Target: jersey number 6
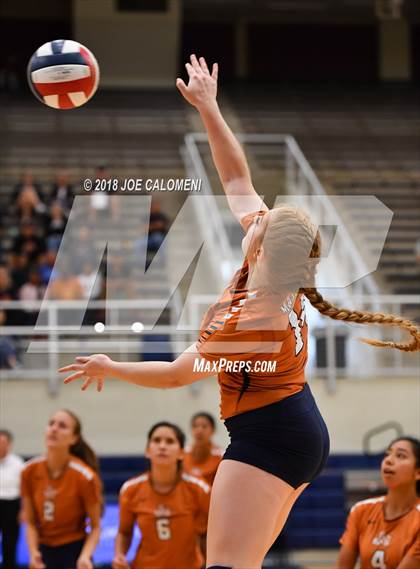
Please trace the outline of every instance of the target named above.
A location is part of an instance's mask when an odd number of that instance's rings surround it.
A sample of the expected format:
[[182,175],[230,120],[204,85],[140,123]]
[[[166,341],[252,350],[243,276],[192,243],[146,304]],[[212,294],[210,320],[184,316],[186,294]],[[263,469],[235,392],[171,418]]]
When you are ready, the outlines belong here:
[[380,550],[376,550],[371,559],[371,565],[373,568],[382,569],[387,569],[384,558],[385,554],[385,552]]
[[160,518],[156,520],[156,527],[158,536],[160,540],[169,540],[171,537],[171,532],[168,518]]

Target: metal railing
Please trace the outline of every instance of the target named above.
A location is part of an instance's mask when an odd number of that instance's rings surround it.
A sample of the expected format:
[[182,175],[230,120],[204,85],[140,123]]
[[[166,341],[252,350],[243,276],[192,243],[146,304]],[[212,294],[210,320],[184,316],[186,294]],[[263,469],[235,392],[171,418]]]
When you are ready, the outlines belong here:
[[[171,352],[175,357],[196,340],[203,314],[210,304],[217,300],[217,295],[192,295],[187,302],[187,321],[180,327],[174,317],[170,325],[146,325],[140,330],[120,322],[128,322],[124,312],[128,310],[134,315],[139,309],[156,311],[165,308],[167,302],[148,300],[91,301],[89,309],[107,309],[107,317],[104,328],[97,329],[94,325],[82,326],[62,325],[60,315],[64,312],[79,311],[85,303],[76,301],[52,301],[38,302],[0,301],[0,310],[38,310],[42,307],[47,319],[42,326],[5,326],[0,329],[0,338],[7,335],[21,344],[24,359],[34,354],[45,354],[44,365],[38,368],[25,366],[12,370],[0,370],[1,378],[29,378],[48,379],[50,392],[56,392],[59,380],[57,370],[62,355],[101,352],[114,353],[119,359],[138,358],[143,351],[154,353]],[[360,343],[359,338],[366,337],[400,341],[402,335],[397,328],[386,326],[347,325],[329,318],[320,318],[316,310],[307,302],[310,337],[308,377],[325,377],[327,390],[334,393],[339,378],[364,379],[375,377],[419,377],[419,353],[410,354],[393,349],[379,349]],[[412,306],[420,306],[420,298],[416,295],[383,295],[379,296],[353,295],[347,307],[362,310],[373,310],[378,307],[383,312],[409,315],[408,308]],[[344,362],[337,361],[337,338],[342,338],[344,342]],[[320,349],[316,340],[324,342],[325,364],[320,368],[318,358]],[[168,341],[150,342],[150,336],[163,334],[168,335]],[[333,302],[337,300],[333,297],[328,297]],[[144,334],[149,337],[144,342]]]
[[[338,210],[324,189],[293,136],[282,134],[241,134],[236,137],[244,144],[278,146],[279,163],[284,160],[283,168],[288,197],[299,196],[299,205],[305,206],[321,226],[331,220],[340,228],[340,235],[335,238],[336,256],[340,258],[340,266],[336,268],[344,275],[358,275],[350,286],[352,293],[378,295],[379,288]],[[189,133],[185,138],[185,146],[183,156],[187,171],[191,177],[198,177],[202,179],[204,193],[209,196],[213,196],[213,200],[203,203],[202,199],[195,202],[199,219],[206,221],[199,226],[212,244],[214,265],[220,272],[220,263],[222,259],[223,283],[233,272],[233,268],[239,264],[228,238],[222,214],[213,193],[198,145],[209,142],[206,133]],[[331,282],[331,276],[325,276],[322,281]],[[341,294],[347,294],[348,290]]]
[[[138,320],[138,314],[144,315],[149,311],[154,322],[157,311],[163,312],[168,306],[167,300],[98,300],[89,302],[87,312],[102,310],[103,318],[90,325],[65,324],[72,320],[72,314],[78,316],[86,307],[86,301],[47,300],[43,301],[0,301],[0,310],[25,313],[30,312],[42,314],[41,321],[34,326],[20,325],[0,327],[0,338],[9,337],[17,349],[21,363],[13,369],[0,369],[0,379],[28,378],[48,380],[49,393],[56,394],[61,379],[57,371],[58,367],[63,364],[65,354],[114,353],[121,359],[139,359],[141,353],[171,353],[175,356],[185,350],[190,344],[191,330],[180,330],[176,323],[181,311],[182,302],[178,294],[174,294],[171,300],[171,324],[148,325]],[[167,335],[169,341],[162,341],[160,337],[153,343],[149,337]],[[30,358],[34,357],[42,360],[38,367]]]
[[[371,338],[395,341],[407,341],[406,334],[395,327],[376,325],[347,324],[322,316],[306,301],[310,340],[307,373],[308,377],[318,377],[326,379],[326,389],[331,393],[335,392],[338,379],[363,379],[386,377],[412,377],[418,379],[420,370],[420,356],[418,352],[406,353],[396,349],[382,349],[373,347],[361,342],[360,338]],[[420,306],[420,299],[418,295],[354,295],[347,297],[346,308],[370,311],[379,311],[398,315],[405,314],[410,317],[406,307]],[[217,299],[214,295],[192,295],[188,304],[192,328],[199,327],[202,316],[207,307]],[[318,365],[321,348],[316,342],[323,341],[325,352],[325,365]],[[342,307],[342,298],[326,295],[328,300]],[[338,340],[342,340],[342,359],[338,361]]]

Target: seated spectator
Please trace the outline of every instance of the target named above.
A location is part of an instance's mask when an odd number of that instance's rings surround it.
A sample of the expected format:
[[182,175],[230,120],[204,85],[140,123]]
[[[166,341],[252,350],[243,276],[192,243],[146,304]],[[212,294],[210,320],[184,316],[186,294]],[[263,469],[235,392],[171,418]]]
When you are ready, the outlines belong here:
[[35,263],[40,255],[45,251],[46,247],[43,239],[37,235],[35,224],[31,220],[22,221],[20,228],[20,233],[17,238],[15,238],[12,248],[13,254],[19,255],[23,253],[27,255],[30,263]]
[[16,255],[12,255],[10,261],[10,272],[12,283],[12,287],[14,291],[19,290],[21,286],[25,284],[28,280],[29,261],[26,253],[21,253]]
[[69,268],[61,267],[60,271],[54,271],[49,285],[47,291],[47,295],[49,299],[64,300],[79,300],[83,298],[83,290],[78,278],[67,269]]
[[31,172],[25,172],[20,183],[17,184],[12,195],[12,207],[16,210],[18,215],[21,220],[33,220],[37,214],[44,214],[46,210],[44,199],[40,185],[35,183],[33,175]]
[[[0,369],[13,369],[17,364],[17,359],[16,350],[12,340],[9,336],[2,335],[0,338]],[[0,327],[5,326],[7,317],[5,310],[0,310]]]
[[121,255],[110,255],[107,260],[107,269],[106,290],[107,298],[112,299],[122,299],[133,298],[133,292],[132,288],[133,280],[131,273],[131,265],[122,253]]
[[77,235],[71,236],[70,237],[72,245],[71,246],[72,255],[71,262],[71,269],[74,274],[79,274],[82,272],[85,262],[94,263],[97,255],[93,243],[92,235],[90,229],[85,226],[79,228]]
[[47,249],[55,251],[59,249],[60,244],[67,222],[67,218],[62,207],[58,201],[55,201],[51,206],[48,214],[45,219],[45,233],[47,241]]
[[[120,218],[120,209],[119,204],[120,204],[118,196],[112,195],[110,191],[92,191],[90,194],[90,200],[89,221],[93,223],[97,220],[98,215],[105,217],[109,217],[109,210],[113,221],[118,221]],[[101,165],[96,168],[92,178],[94,188],[96,185],[96,180],[104,180],[106,181],[110,179],[106,166]]]
[[88,299],[97,299],[100,297],[102,288],[102,276],[100,272],[95,272],[93,268],[93,264],[89,261],[85,261],[83,265],[82,272],[78,275],[78,279],[83,292],[83,298]]
[[[82,272],[77,276],[83,292],[83,298],[89,300],[97,300],[101,299],[104,284],[104,280],[100,270],[97,273],[94,269],[93,263],[88,260],[86,260],[83,265]],[[88,308],[84,316],[83,321],[83,325],[93,325],[97,322],[105,321],[105,314],[104,309],[92,308]]]
[[57,254],[56,251],[49,250],[39,257],[39,263],[38,267],[42,285],[47,286],[54,268],[55,263]]
[[150,251],[155,252],[159,249],[168,231],[169,223],[168,217],[161,210],[160,202],[153,198],[151,205],[150,214],[149,228],[148,247]]
[[5,252],[3,241],[4,239],[7,235],[5,224],[5,217],[4,212],[0,211],[0,264],[4,259],[6,255],[6,250]]
[[[8,301],[15,300],[13,293],[12,284],[9,268],[5,266],[0,266],[0,300],[4,301]],[[11,325],[18,325],[20,322],[19,310],[14,310],[10,309],[4,310],[4,324]]]
[[56,178],[51,190],[50,198],[51,202],[58,202],[63,210],[65,215],[68,217],[73,202],[74,196],[74,191],[72,186],[69,181],[68,173],[64,170],[59,170],[56,175]]
[[44,291],[42,285],[41,278],[38,270],[36,267],[32,267],[29,274],[29,280],[19,289],[18,296],[19,300],[30,303],[26,307],[24,306],[22,311],[24,323],[22,324],[29,326],[35,326],[39,310],[38,308],[34,308],[30,305],[33,301],[42,300]]
[[11,285],[12,285],[11,281],[10,272],[7,266],[0,266],[0,300],[13,300],[12,291]]
[[[168,217],[161,211],[160,202],[153,198],[151,205],[148,231],[148,235],[139,237],[134,243],[134,252],[137,259],[141,259],[146,252],[151,253],[156,253],[162,244],[168,231],[169,223]],[[148,257],[146,264],[146,268],[150,263],[150,259]],[[144,225],[142,225],[142,231],[144,234]]]
[[415,246],[415,259],[418,269],[419,273],[420,271],[420,237],[418,238],[417,238]]

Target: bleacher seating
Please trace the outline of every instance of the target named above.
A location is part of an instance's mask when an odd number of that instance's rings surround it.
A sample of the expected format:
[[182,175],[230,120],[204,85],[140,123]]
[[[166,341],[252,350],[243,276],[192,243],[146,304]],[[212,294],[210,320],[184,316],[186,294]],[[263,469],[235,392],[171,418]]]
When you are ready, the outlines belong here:
[[[374,195],[393,211],[394,215],[376,275],[384,293],[420,294],[420,268],[416,253],[416,243],[420,238],[420,166],[419,153],[420,111],[416,88],[405,85],[348,88],[313,86],[309,88],[283,85],[270,86],[270,90],[250,85],[245,88],[232,88],[228,93],[230,104],[243,131],[257,133],[286,133],[294,135],[327,192],[337,195]],[[279,158],[272,153],[259,155],[250,149],[251,168],[260,193],[268,195],[274,191],[281,193],[278,183],[266,173],[271,171],[278,176]],[[369,238],[375,230],[372,220],[362,216],[356,202],[352,199],[347,220],[366,246],[364,253],[369,251]],[[405,315],[420,320],[420,307],[407,306]],[[265,173],[265,178],[260,175],[260,171]]]

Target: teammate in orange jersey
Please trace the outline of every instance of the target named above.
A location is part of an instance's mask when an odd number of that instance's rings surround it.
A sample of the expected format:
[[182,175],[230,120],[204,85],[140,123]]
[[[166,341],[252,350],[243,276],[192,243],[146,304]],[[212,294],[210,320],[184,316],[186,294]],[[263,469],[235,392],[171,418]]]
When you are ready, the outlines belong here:
[[185,472],[204,478],[209,485],[213,484],[214,479],[218,467],[223,455],[222,449],[212,443],[212,437],[214,433],[216,425],[213,416],[206,412],[199,412],[194,415],[191,420],[191,430],[193,438],[193,444],[186,447],[184,455],[183,466]]
[[392,442],[386,452],[381,465],[381,472],[384,483],[388,489],[387,495],[357,502],[351,510],[347,522],[346,529],[340,540],[341,547],[336,567],[340,569],[354,569],[358,556],[360,560],[360,569],[420,569],[420,440],[409,437],[401,437]]
[[217,373],[221,392],[221,415],[229,431],[231,442],[218,469],[212,489],[207,538],[207,568],[257,569],[261,567],[264,556],[282,529],[295,500],[324,467],[329,451],[328,432],[304,377],[307,358],[307,325],[305,313],[305,297],[323,314],[334,319],[365,324],[397,325],[409,332],[412,341],[405,343],[364,340],[376,346],[392,347],[411,352],[420,349],[420,333],[415,324],[398,316],[356,311],[335,307],[321,296],[315,285],[316,268],[321,256],[320,233],[304,212],[295,207],[281,206],[270,210],[255,191],[244,152],[223,117],[217,103],[217,63],[210,72],[204,59],[193,55],[186,65],[189,77],[188,85],[178,78],[177,86],[186,100],[197,109],[207,131],[213,159],[233,214],[247,232],[241,244],[246,258],[219,300],[207,312],[203,320],[199,338],[173,362],[116,362],[103,354],[76,358],[76,362],[60,370],[73,372],[64,382],[84,378],[83,390],[96,381],[98,390],[102,389],[106,377],[113,377],[139,385],[160,388],[176,387],[192,383]]
[[151,567],[155,569],[199,569],[203,566],[204,558],[200,549],[206,530],[210,496],[210,487],[202,480],[182,472],[182,463],[185,435],[177,426],[167,422],[159,422],[149,430],[146,454],[150,461],[150,470],[144,474],[129,480],[122,487],[120,493],[120,519],[114,558],[112,565],[113,569],[129,569],[130,566],[125,556],[132,539],[134,524],[138,524],[142,535],[141,542],[132,565],[132,569],[141,569]]
[[[69,410],[59,410],[50,418],[45,435],[46,454],[27,462],[22,473],[22,489],[23,509],[27,525],[27,539],[30,557],[29,569],[93,569],[91,558],[100,537],[101,491],[101,483],[97,473],[98,467],[95,454],[82,437],[80,420]],[[89,517],[90,533],[86,533],[86,521]]]

